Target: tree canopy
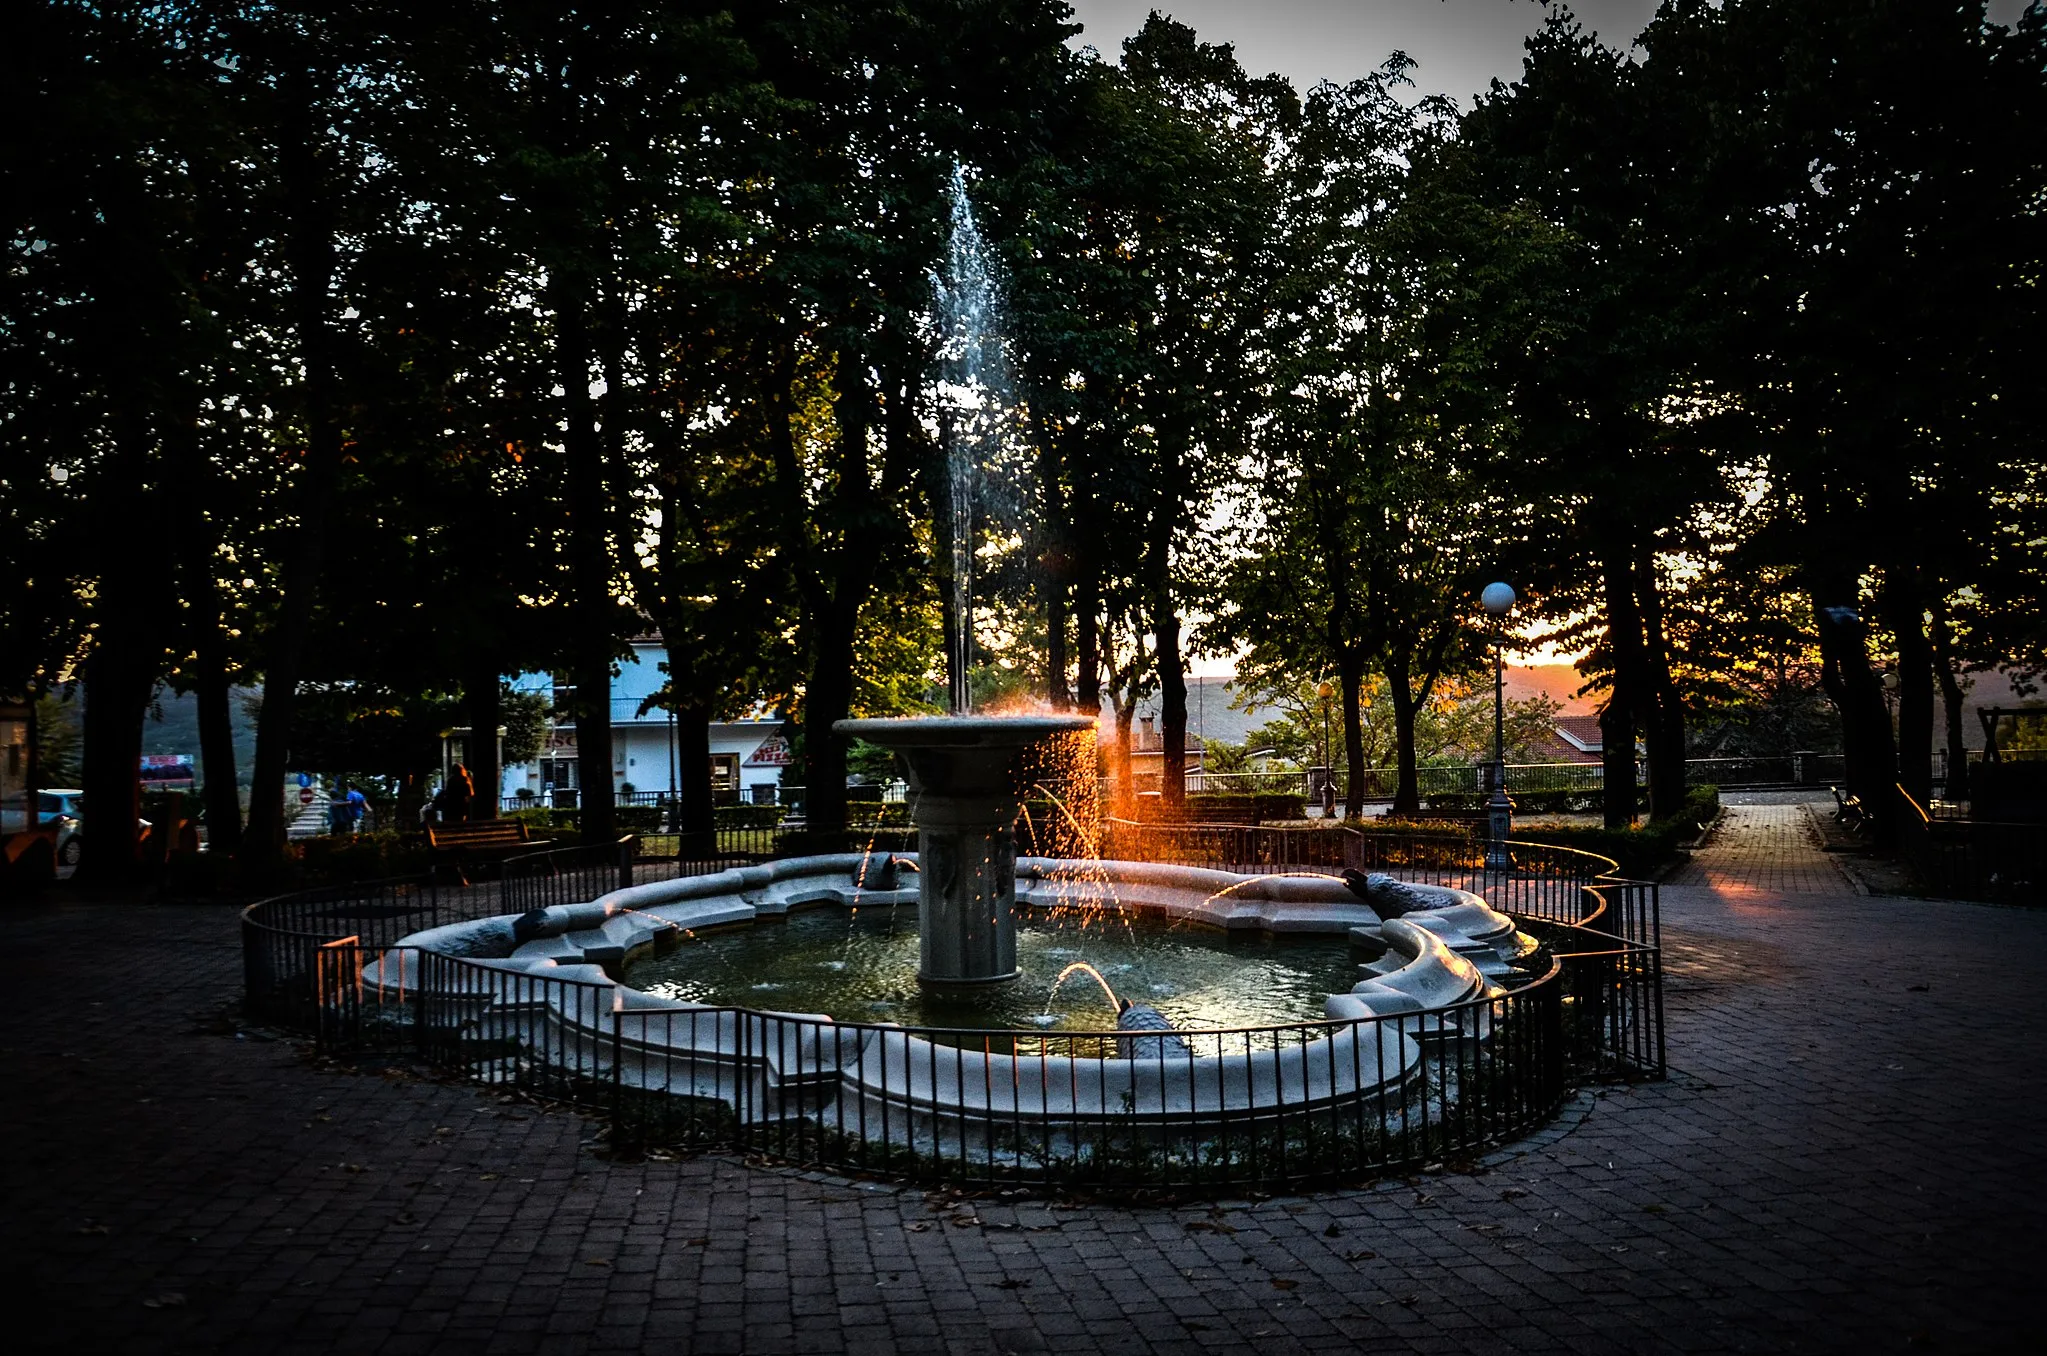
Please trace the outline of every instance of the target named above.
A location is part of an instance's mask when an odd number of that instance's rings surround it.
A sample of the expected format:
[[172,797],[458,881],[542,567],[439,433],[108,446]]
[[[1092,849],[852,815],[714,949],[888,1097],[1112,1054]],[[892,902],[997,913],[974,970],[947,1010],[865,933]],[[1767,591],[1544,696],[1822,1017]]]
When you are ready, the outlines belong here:
[[[1952,746],[1970,672],[2047,670],[2042,357],[2043,141],[2011,132],[2047,115],[2047,11],[1991,26],[1979,4],[1669,0],[1631,49],[1604,46],[1559,5],[1528,45],[1523,72],[1463,109],[1424,94],[1400,53],[1360,80],[1299,90],[1158,13],[1112,54],[1081,47],[1060,0],[775,0],[738,9],[683,0],[644,6],[203,0],[175,6],[35,0],[18,19],[14,126],[0,171],[13,214],[0,299],[0,690],[86,689],[81,775],[99,816],[134,815],[141,719],[161,683],[198,695],[215,845],[237,846],[230,689],[263,685],[245,853],[273,860],[283,842],[277,791],[322,718],[503,725],[506,674],[548,667],[573,691],[589,834],[611,832],[608,676],[634,634],[665,643],[664,705],[698,750],[712,721],[766,705],[793,723],[814,825],[843,825],[848,751],[833,721],[934,707],[952,683],[1117,714],[1110,743],[1126,752],[1137,699],[1158,694],[1169,800],[1180,794],[1190,653],[1230,654],[1269,692],[1337,683],[1347,764],[1366,767],[1387,715],[1405,809],[1447,710],[1500,639],[1476,604],[1490,578],[1517,585],[1523,626],[1575,649],[1606,729],[1612,817],[1632,816],[1635,744],[1647,749],[1653,813],[1681,800],[1687,756],[1840,738],[1856,789],[1928,791],[1938,700]],[[959,525],[947,502],[938,289],[957,192],[979,220],[1004,292],[1014,403],[983,512]],[[972,561],[982,617],[969,645],[946,654],[954,562]],[[417,739],[372,740],[393,776],[418,775]],[[125,869],[119,832],[99,832],[90,869]],[[691,825],[709,825],[709,781],[685,799]]]

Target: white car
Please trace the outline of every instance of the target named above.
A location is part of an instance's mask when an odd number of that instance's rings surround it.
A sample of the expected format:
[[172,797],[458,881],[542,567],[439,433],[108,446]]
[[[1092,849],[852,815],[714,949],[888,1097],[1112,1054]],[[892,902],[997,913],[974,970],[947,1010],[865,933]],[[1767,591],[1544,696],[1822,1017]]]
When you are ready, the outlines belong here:
[[65,866],[77,866],[82,852],[81,828],[82,822],[82,790],[57,788],[38,792],[38,823],[44,825],[55,825],[57,829],[55,846],[58,863]]

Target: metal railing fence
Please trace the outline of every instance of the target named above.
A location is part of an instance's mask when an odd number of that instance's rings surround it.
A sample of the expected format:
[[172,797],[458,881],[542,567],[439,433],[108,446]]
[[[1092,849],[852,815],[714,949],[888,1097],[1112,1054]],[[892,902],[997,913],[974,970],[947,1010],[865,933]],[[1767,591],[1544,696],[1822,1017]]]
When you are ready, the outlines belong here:
[[[805,1166],[979,1185],[1290,1189],[1467,1158],[1541,1125],[1583,1077],[1661,1075],[1664,1064],[1656,887],[1605,877],[1602,857],[1517,843],[1515,869],[1488,874],[1468,844],[1449,836],[1137,827],[1109,829],[1209,863],[1224,856],[1278,869],[1393,868],[1406,878],[1470,885],[1525,883],[1510,907],[1547,947],[1547,968],[1530,983],[1427,1012],[1205,1031],[1064,1033],[900,1027],[726,1008],[676,1009],[631,1006],[610,983],[502,967],[394,942],[410,931],[501,907],[481,885],[463,897],[416,880],[310,892],[253,905],[244,914],[251,1010],[307,1029],[333,1054],[405,1052],[449,1073],[587,1106],[607,1116],[618,1142],[735,1149]],[[518,882],[574,880],[573,869],[518,876]]]
[[2047,904],[2047,825],[2018,822],[1983,821],[1932,816],[1899,786],[1895,793],[1901,803],[1898,849],[1926,890],[1937,897],[2030,905]]
[[457,869],[310,889],[261,900],[245,908],[241,916],[246,1003],[253,1016],[304,1026],[311,1012],[321,948],[347,940],[372,951],[394,946],[403,937],[440,925],[586,900],[634,882],[636,841],[628,836],[617,843],[550,849],[505,858],[496,879],[467,883]]

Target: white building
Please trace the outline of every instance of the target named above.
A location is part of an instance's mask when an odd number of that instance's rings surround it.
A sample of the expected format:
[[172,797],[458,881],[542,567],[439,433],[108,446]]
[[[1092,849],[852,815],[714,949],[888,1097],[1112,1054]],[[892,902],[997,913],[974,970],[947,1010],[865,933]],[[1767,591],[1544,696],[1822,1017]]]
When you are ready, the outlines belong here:
[[[653,707],[641,714],[643,703],[662,685],[666,650],[657,637],[643,636],[632,639],[630,657],[622,661],[609,689],[613,739],[613,787],[619,795],[675,792],[680,784],[678,740],[668,712]],[[718,803],[775,802],[781,771],[791,760],[780,720],[764,709],[744,719],[712,723],[710,736],[713,794]],[[580,801],[580,777],[574,726],[565,722],[550,729],[536,760],[503,767],[501,795],[513,806],[520,801],[569,807]],[[537,692],[553,706],[563,705],[573,690],[558,686],[550,673],[527,673],[512,681],[514,690]]]

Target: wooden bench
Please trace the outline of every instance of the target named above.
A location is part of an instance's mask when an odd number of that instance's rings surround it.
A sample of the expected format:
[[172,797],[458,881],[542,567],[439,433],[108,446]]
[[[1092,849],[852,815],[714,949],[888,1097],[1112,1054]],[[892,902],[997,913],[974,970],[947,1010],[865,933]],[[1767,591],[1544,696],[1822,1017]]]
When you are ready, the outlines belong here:
[[1858,796],[1843,796],[1838,786],[1829,787],[1837,806],[1834,818],[1851,832],[1862,833],[1869,827],[1868,816]]
[[453,859],[466,885],[469,865],[496,861],[545,844],[548,840],[532,840],[525,821],[498,819],[458,824],[426,826],[428,847],[433,852]]

